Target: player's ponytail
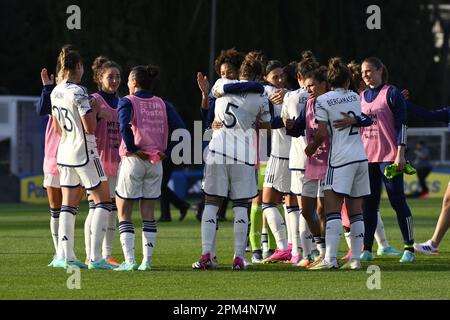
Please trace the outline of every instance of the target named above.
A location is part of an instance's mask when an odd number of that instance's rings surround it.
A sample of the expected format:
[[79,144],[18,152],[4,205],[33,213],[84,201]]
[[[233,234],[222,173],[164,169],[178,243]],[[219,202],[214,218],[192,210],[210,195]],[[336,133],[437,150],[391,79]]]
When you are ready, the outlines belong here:
[[244,60],[241,65],[239,70],[240,78],[252,81],[261,79],[263,74],[263,69],[260,60],[258,60],[257,56],[252,53],[250,53],[245,56]]
[[101,82],[100,80],[101,76],[100,72],[103,64],[108,61],[110,59],[104,56],[98,56],[94,61],[92,66],[91,68],[93,72],[93,80],[97,85],[99,87],[101,86]]
[[60,71],[63,74],[69,71],[72,71],[76,69],[77,64],[82,63],[82,60],[80,54],[75,50],[74,49],[72,45],[66,45],[64,46],[63,46],[60,52],[58,59],[58,63]]
[[134,80],[136,80],[137,86],[138,88],[146,90],[151,90],[153,82],[159,74],[159,67],[152,65],[141,66],[143,65],[134,67],[131,71],[131,75]]
[[343,64],[339,57],[334,57],[329,60],[328,67],[327,77],[329,84],[333,87],[338,88],[342,88],[346,85],[347,81],[351,81],[351,73],[347,66]]

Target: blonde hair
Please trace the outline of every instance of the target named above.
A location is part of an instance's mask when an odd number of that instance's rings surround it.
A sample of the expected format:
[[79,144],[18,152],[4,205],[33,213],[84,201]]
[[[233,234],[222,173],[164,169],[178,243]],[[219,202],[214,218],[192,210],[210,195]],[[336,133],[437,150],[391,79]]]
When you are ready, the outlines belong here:
[[71,71],[75,70],[78,63],[82,63],[82,60],[80,54],[75,50],[74,49],[72,45],[64,45],[61,50],[58,58],[58,62],[57,62],[60,68],[60,73],[63,74],[67,71]]

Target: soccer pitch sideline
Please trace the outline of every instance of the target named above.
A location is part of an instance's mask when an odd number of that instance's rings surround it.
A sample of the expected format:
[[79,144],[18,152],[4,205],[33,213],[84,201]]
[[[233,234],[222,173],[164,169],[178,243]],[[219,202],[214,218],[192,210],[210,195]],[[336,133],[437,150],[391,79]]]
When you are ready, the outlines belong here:
[[[255,299],[260,300],[340,299],[450,299],[450,248],[448,235],[441,245],[439,255],[433,256],[418,255],[415,264],[399,264],[399,257],[383,257],[364,263],[362,271],[311,271],[284,264],[256,265],[245,271],[231,271],[233,243],[233,224],[229,221],[221,223],[217,243],[220,268],[216,270],[191,270],[191,264],[199,258],[201,249],[200,226],[191,209],[184,222],[178,222],[178,211],[172,210],[172,223],[158,223],[158,236],[153,258],[153,270],[149,272],[120,272],[97,270],[80,270],[80,289],[68,289],[71,275],[65,270],[46,267],[52,258],[53,246],[50,234],[48,208],[44,205],[0,205],[0,299],[102,299],[227,300]],[[440,211],[441,200],[408,200],[413,212],[416,241],[425,241],[431,237]],[[383,200],[381,210],[388,239],[397,249],[402,249],[401,236],[394,213],[387,202]],[[87,213],[87,204],[83,203],[77,216],[75,250],[79,259],[84,259],[83,223]],[[136,229],[136,252],[138,263],[141,258],[141,224],[137,210],[134,214]],[[376,265],[380,268],[379,289],[369,289],[367,284],[373,283],[373,273],[366,272],[369,265]],[[112,254],[121,261],[122,253],[118,235],[116,235]],[[340,244],[341,253],[346,252],[345,241],[342,237]],[[231,221],[232,213],[230,209],[226,216]]]

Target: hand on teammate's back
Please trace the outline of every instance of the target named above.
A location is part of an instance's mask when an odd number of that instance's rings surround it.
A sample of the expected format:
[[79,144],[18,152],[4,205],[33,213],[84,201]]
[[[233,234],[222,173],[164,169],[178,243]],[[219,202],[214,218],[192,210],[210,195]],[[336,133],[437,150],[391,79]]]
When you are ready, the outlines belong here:
[[222,122],[218,120],[214,120],[211,125],[212,129],[214,130],[221,129],[223,127],[223,123]]
[[341,112],[341,114],[343,117],[343,118],[333,121],[333,126],[337,129],[342,130],[346,128],[350,127],[355,124],[356,124],[357,120],[353,117],[344,112]]
[[294,119],[284,118],[283,117],[283,121],[285,128],[289,130],[293,128],[295,124],[295,117],[292,118]]
[[46,68],[43,68],[41,72],[41,79],[44,86],[49,85],[53,85],[54,83],[54,76],[53,74],[49,76]]
[[317,148],[317,147],[314,143],[310,143],[310,145],[309,143],[305,149],[305,154],[309,157],[311,157],[316,152]]
[[286,90],[284,89],[277,89],[269,98],[269,99],[273,104],[278,105],[283,103],[284,96],[286,92]]

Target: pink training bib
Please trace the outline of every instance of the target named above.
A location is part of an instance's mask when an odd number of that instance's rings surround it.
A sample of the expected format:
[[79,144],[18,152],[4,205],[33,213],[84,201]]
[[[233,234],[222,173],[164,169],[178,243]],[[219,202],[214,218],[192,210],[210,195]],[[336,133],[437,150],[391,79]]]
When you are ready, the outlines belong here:
[[[135,145],[143,152],[148,155],[150,160],[153,164],[157,164],[160,160],[159,152],[160,154],[166,151],[168,139],[168,127],[167,110],[164,101],[160,98],[155,96],[151,98],[141,98],[131,95],[125,97],[131,101],[133,109],[133,118],[131,124],[131,128],[134,135]],[[131,156],[131,152],[126,151],[126,146],[123,139],[120,148],[120,156]]]
[[389,86],[385,84],[374,101],[370,103],[365,100],[363,91],[361,94],[361,98],[362,112],[368,115],[373,120],[373,124],[368,127],[362,127],[362,139],[369,163],[386,162],[390,162],[394,161],[397,153],[396,137],[397,131],[395,127],[394,116],[388,104],[387,97]]
[[53,118],[50,114],[46,129],[45,142],[43,169],[44,174],[59,175],[59,171],[57,165],[57,153],[60,140],[60,136],[54,128],[53,125]]
[[[325,179],[326,172],[328,167],[329,149],[330,145],[328,133],[325,140],[319,147],[316,151],[312,157],[308,157],[305,170],[305,178],[311,180],[321,180]],[[308,99],[306,107],[306,137],[308,144],[314,141],[314,137],[316,132],[317,132],[318,126],[315,119],[315,107],[316,99]]]
[[107,176],[117,176],[120,160],[119,149],[121,141],[121,137],[119,129],[118,115],[117,110],[109,106],[108,104],[99,93],[91,94],[101,102],[100,108],[110,114],[110,120],[102,119],[98,122],[95,134],[99,156]]

